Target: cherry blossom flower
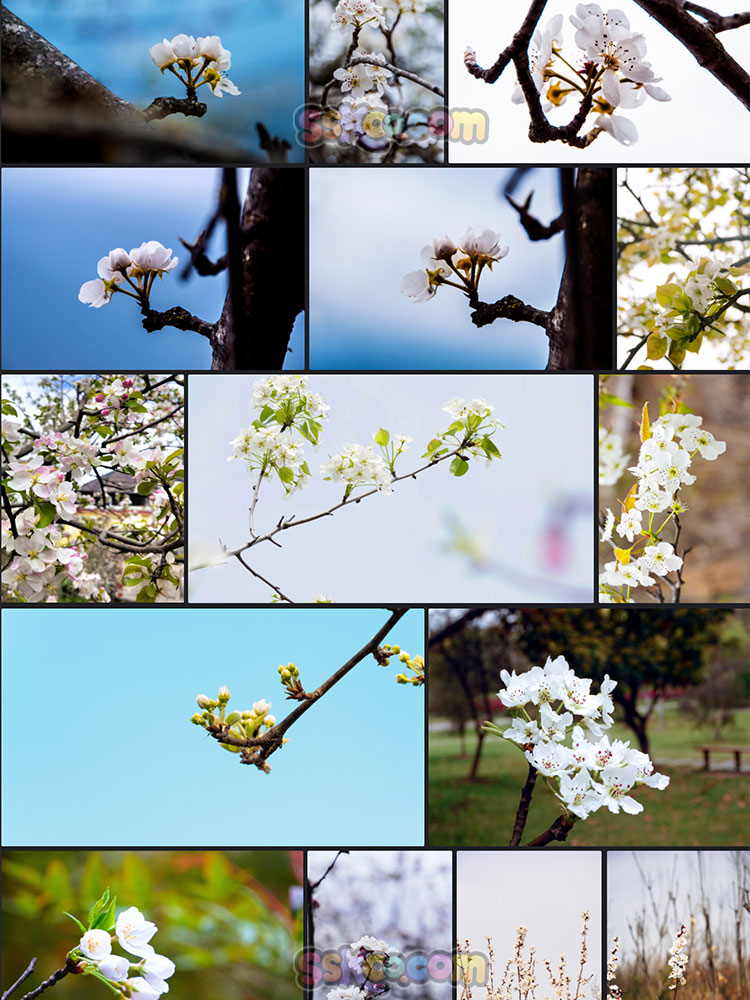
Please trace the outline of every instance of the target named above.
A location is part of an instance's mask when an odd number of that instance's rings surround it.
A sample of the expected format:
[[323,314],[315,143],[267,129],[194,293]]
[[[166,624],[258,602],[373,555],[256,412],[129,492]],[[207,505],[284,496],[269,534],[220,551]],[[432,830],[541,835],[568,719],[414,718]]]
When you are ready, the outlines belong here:
[[130,964],[127,958],[123,956],[113,955],[109,955],[98,962],[98,971],[104,976],[111,981],[120,981],[126,979],[129,974]]
[[80,940],[79,947],[82,953],[88,958],[95,960],[103,959],[111,953],[112,944],[110,934],[103,930],[99,929],[93,929],[86,932]]
[[180,258],[171,258],[172,248],[165,248],[159,241],[153,240],[143,243],[129,252],[132,263],[129,273],[133,275],[144,273],[152,273],[161,275],[170,271],[177,267]]
[[115,933],[121,946],[127,951],[138,956],[146,957],[154,951],[148,943],[157,930],[156,924],[146,920],[140,910],[135,907],[130,907],[119,914],[116,921]]

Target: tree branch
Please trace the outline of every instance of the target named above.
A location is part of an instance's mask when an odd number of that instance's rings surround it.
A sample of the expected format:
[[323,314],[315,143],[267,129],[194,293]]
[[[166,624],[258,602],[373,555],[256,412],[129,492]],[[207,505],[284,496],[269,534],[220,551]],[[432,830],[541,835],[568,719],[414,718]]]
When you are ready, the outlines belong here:
[[441,97],[444,97],[444,91],[439,86],[432,84],[428,81],[414,73],[400,68],[392,63],[388,62],[384,62],[376,56],[370,55],[355,56],[348,65],[352,66],[363,64],[378,66],[389,71],[394,75],[411,81]]
[[200,102],[194,96],[191,98],[158,97],[141,113],[146,121],[159,120],[174,114],[181,114],[187,117],[194,117],[201,118],[208,112],[207,104]]
[[555,219],[547,225],[542,224],[530,211],[531,204],[533,197],[532,191],[523,204],[516,202],[509,194],[505,194],[506,199],[519,215],[519,221],[531,241],[545,240],[562,231],[566,224],[566,215],[564,211]]
[[527,779],[522,791],[519,805],[516,816],[509,847],[517,847],[520,843],[524,828],[526,823],[534,789],[537,773],[536,768],[530,763]]
[[700,16],[707,20],[710,28],[715,33],[727,30],[731,30],[750,23],[750,12],[738,13],[731,15],[721,15],[710,9],[698,5],[687,0],[683,0],[682,5],[684,9]]
[[143,317],[142,322],[143,328],[148,332],[153,332],[163,329],[166,325],[185,331],[193,331],[205,337],[213,344],[216,326],[193,315],[183,308],[178,306],[164,311],[159,311],[146,307],[142,308]]
[[546,831],[525,845],[527,847],[531,847],[544,846],[554,841],[565,841],[574,825],[569,819],[562,815],[554,821]]
[[635,0],[636,4],[656,20],[691,52],[700,66],[708,71],[742,103],[750,111],[750,75],[726,50],[711,27],[695,20],[685,7],[676,5],[674,0]]
[[551,314],[536,308],[511,295],[507,295],[493,303],[477,302],[471,314],[471,319],[475,326],[480,327],[493,323],[497,319],[509,319],[515,322],[529,322],[542,327],[546,330]]
[[511,42],[499,55],[494,64],[489,69],[483,69],[476,63],[476,53],[469,48],[464,57],[465,66],[471,75],[489,84],[495,83],[515,55],[522,50],[526,50],[546,5],[546,0],[533,0],[524,20],[521,26]]
[[11,994],[17,988],[30,976],[33,971],[37,961],[37,957],[33,957],[26,969],[8,990],[4,991],[2,995],[2,1000],[6,1000]]

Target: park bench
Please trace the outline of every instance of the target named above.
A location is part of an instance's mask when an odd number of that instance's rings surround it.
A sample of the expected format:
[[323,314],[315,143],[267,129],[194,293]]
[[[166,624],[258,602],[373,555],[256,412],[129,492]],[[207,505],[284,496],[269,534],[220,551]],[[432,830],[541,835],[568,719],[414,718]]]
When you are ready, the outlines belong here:
[[744,745],[710,744],[712,745],[700,745],[695,747],[695,749],[702,751],[704,756],[704,769],[709,770],[710,753],[730,753],[734,754],[735,762],[735,769],[738,773],[741,769],[741,753],[750,753],[750,746]]

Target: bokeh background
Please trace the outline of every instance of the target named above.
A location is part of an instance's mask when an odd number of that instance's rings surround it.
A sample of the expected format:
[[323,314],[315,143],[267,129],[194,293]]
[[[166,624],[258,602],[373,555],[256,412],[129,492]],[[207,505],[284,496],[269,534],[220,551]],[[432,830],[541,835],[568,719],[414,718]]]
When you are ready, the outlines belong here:
[[[489,132],[486,144],[449,143],[450,163],[485,162],[580,163],[582,158],[591,163],[693,162],[697,134],[718,162],[746,162],[749,148],[746,125],[746,110],[733,95],[697,63],[693,54],[635,4],[623,5],[633,31],[645,34],[647,45],[646,57],[672,99],[668,104],[648,98],[642,106],[623,114],[637,126],[640,139],[631,146],[622,145],[604,132],[586,152],[558,142],[535,144],[528,140],[529,117],[526,105],[514,105],[510,99],[518,81],[511,65],[493,86],[471,76],[462,65],[465,47],[475,48],[479,66],[490,67],[521,25],[527,6],[484,0],[452,4],[449,16],[449,108],[482,109],[489,117]],[[541,20],[542,30],[553,15],[564,13],[563,54],[573,62],[583,55],[572,40],[576,31],[568,19],[576,5],[558,2],[547,5]],[[745,28],[723,32],[719,37],[726,50],[744,67],[750,62],[750,39]],[[570,99],[550,119],[553,124],[568,123],[577,107]],[[719,14],[736,13],[736,0],[713,0],[708,6]]]
[[[681,603],[724,602],[733,603],[750,601],[750,475],[750,375],[743,373],[727,375],[663,375],[655,373],[617,376],[607,379],[604,389],[629,405],[600,405],[600,422],[620,435],[632,460],[625,465],[635,465],[640,447],[639,424],[643,405],[648,402],[651,422],[659,416],[659,403],[674,395],[691,412],[703,417],[702,427],[711,432],[715,438],[726,442],[726,451],[711,462],[696,454],[690,469],[697,482],[680,490],[679,497],[689,508],[681,518],[682,529],[677,550],[691,547],[681,570],[685,583],[681,593]],[[599,487],[599,507],[617,512],[628,491],[637,480],[626,470],[616,485]],[[612,549],[608,543],[600,546],[600,561],[612,560]],[[633,594],[636,600],[650,600],[641,588]],[[671,542],[673,532],[666,532],[664,539]]]
[[10,0],[9,9],[121,98],[145,109],[157,96],[185,97],[185,89],[169,71],[163,75],[149,57],[150,47],[181,32],[195,37],[218,34],[233,57],[228,75],[242,93],[238,96],[202,97],[205,87],[198,91],[198,97],[210,106],[202,120],[172,116],[154,126],[166,130],[173,134],[197,135],[207,142],[213,134],[219,142],[242,147],[263,162],[267,156],[260,150],[255,126],[258,121],[291,144],[290,158],[301,163],[303,151],[294,140],[294,111],[304,102],[304,47],[305,5],[303,0],[162,0],[156,5],[150,0],[131,0],[125,5],[100,4],[95,0]]
[[[468,938],[471,952],[486,956],[488,936],[494,950],[494,981],[498,987],[507,961],[513,958],[517,929],[522,926],[528,929],[523,957],[527,961],[530,946],[537,950],[537,979],[541,985],[540,996],[549,996],[550,982],[543,964],[547,959],[557,974],[561,956],[565,957],[567,972],[576,984],[580,966],[582,912],[588,910],[587,957],[582,978],[594,977],[575,994],[582,1000],[594,1000],[600,983],[601,889],[601,858],[598,852],[576,851],[565,858],[564,891],[561,891],[561,871],[559,857],[538,850],[531,854],[497,851],[457,851],[457,936],[461,946]],[[472,990],[474,997],[490,996],[482,987]]]
[[[110,303],[96,310],[77,301],[81,284],[97,276],[97,261],[115,247],[130,248],[156,238],[181,260],[177,268],[153,286],[151,306],[159,311],[178,305],[212,323],[220,316],[227,290],[227,273],[202,278],[193,271],[185,283],[178,277],[189,256],[178,238],[193,243],[214,213],[222,172],[212,168],[13,168],[2,170],[2,360],[4,369],[77,371],[112,370],[209,369],[212,353],[206,337],[168,327],[152,334],[142,328],[138,302],[116,293]],[[287,362],[289,368],[304,368],[304,316],[298,316]],[[214,260],[226,251],[225,229],[218,225],[207,253]],[[249,170],[238,170],[238,190],[241,203],[247,189]],[[290,280],[305,281],[300,269]]]
[[[310,174],[310,359],[313,369],[493,370],[544,369],[548,359],[548,340],[542,327],[503,319],[479,330],[471,321],[468,300],[458,289],[442,287],[431,301],[417,304],[400,294],[404,274],[421,268],[420,250],[444,233],[459,241],[469,225],[497,230],[510,253],[481,276],[480,299],[491,303],[509,292],[540,309],[549,310],[555,303],[564,261],[564,235],[531,244],[502,192],[513,171],[493,168],[439,169],[311,169]],[[539,168],[527,174],[513,195],[521,203],[534,191],[532,210],[545,223],[560,214],[559,171]]]
[[[169,980],[169,996],[176,1000],[217,995],[232,1000],[245,1000],[249,996],[272,996],[278,1000],[294,1000],[302,995],[295,981],[294,960],[302,946],[302,910],[303,857],[301,851],[117,851],[3,850],[2,941],[3,987],[8,988],[35,955],[38,965],[19,993],[31,990],[65,963],[65,954],[79,942],[80,932],[66,912],[86,923],[86,913],[107,887],[118,898],[117,913],[133,905],[159,927],[150,944],[176,964],[176,972]],[[102,996],[107,991],[91,977],[69,975],[54,986],[56,998]],[[126,954],[117,944],[114,953]]]
[[[364,934],[385,941],[405,962],[412,953],[431,956],[438,951],[448,956],[448,961],[434,964],[441,976],[420,983],[386,979],[391,988],[388,995],[397,1000],[406,1000],[416,993],[427,1000],[447,1000],[451,997],[452,909],[451,853],[447,851],[387,851],[312,851],[308,853],[308,878],[312,901],[310,933],[307,944],[321,955],[346,948]],[[343,977],[341,982],[321,981],[313,993],[317,1000],[323,1000],[333,986],[346,986],[350,983]],[[386,790],[378,808],[389,808],[389,794]],[[322,959],[317,973],[327,967]]]
[[708,997],[732,999],[747,996],[750,979],[748,956],[750,913],[750,851],[665,851],[609,852],[607,856],[608,938],[619,937],[620,949],[617,982],[626,997],[636,1000],[649,1000],[656,995],[666,995],[668,949],[684,923],[688,961],[685,985],[680,986],[678,995],[685,1000],[703,1000]]
[[[271,757],[271,774],[241,764],[191,721],[200,692],[214,696],[223,683],[230,687],[232,709],[244,710],[265,698],[280,721],[296,703],[284,701],[277,666],[292,661],[299,667],[303,686],[312,691],[367,643],[390,617],[385,610],[311,609],[178,609],[123,609],[86,614],[77,608],[48,608],[33,619],[22,609],[3,611],[2,734],[2,841],[9,845],[46,845],[52,834],[44,810],[54,811],[54,841],[63,847],[91,843],[107,846],[178,846],[204,844],[235,846],[422,844],[424,826],[424,689],[396,685],[397,666],[382,668],[369,656],[354,668],[289,729],[289,742]],[[408,612],[387,637],[413,655],[423,652],[424,616],[421,610]],[[378,812],[376,824],[371,809],[362,807],[357,790],[372,772],[374,759],[379,773],[388,774],[388,808]],[[30,724],[49,737],[30,738]],[[33,723],[26,710],[33,689]]]
[[[302,516],[327,510],[341,499],[342,489],[319,476],[320,463],[349,443],[368,443],[379,427],[413,436],[412,450],[398,459],[404,473],[420,467],[427,442],[450,421],[442,408],[453,396],[488,399],[505,427],[494,438],[504,458],[489,465],[476,460],[466,477],[456,478],[440,466],[396,485],[393,495],[376,495],[312,524],[284,533],[283,548],[262,544],[247,554],[253,567],[296,602],[312,602],[318,594],[342,602],[425,604],[502,599],[590,600],[592,584],[592,379],[585,375],[455,376],[311,375],[308,383],[331,406],[317,452],[305,446],[312,476],[302,491],[285,500],[280,483],[264,483],[256,513],[256,526],[275,525],[282,514]],[[189,383],[189,531],[192,566],[198,553],[221,542],[231,550],[247,540],[251,479],[241,461],[226,462],[232,439],[258,415],[250,406],[254,376],[191,376]],[[233,558],[229,563],[189,573],[189,600],[197,602],[269,601],[272,593]]]
[[[429,843],[436,846],[492,846],[509,842],[529,764],[517,744],[479,729],[487,719],[503,730],[511,721],[498,696],[501,669],[520,672],[562,654],[578,675],[592,678],[595,693],[607,672],[614,681],[615,724],[608,734],[650,754],[656,769],[672,779],[664,791],[639,785],[633,797],[645,807],[639,815],[611,814],[605,807],[575,825],[564,843],[553,842],[546,850],[565,850],[569,847],[697,845],[741,846],[747,843],[747,819],[750,796],[750,616],[747,610],[667,608],[640,610],[619,605],[595,609],[528,608],[431,610],[428,664],[429,718]],[[522,842],[527,842],[546,829],[561,811],[558,799],[538,781]],[[705,770],[701,745],[727,746],[728,750],[710,755],[710,770]],[[741,771],[735,770],[734,748],[741,750]]]

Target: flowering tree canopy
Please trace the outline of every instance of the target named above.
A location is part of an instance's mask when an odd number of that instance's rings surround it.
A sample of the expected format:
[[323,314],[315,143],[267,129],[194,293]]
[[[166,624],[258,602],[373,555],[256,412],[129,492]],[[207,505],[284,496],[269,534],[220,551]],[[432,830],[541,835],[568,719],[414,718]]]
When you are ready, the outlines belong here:
[[30,602],[135,600],[140,603],[180,600],[184,518],[183,451],[183,376],[96,376],[84,378],[40,378],[40,397],[33,401],[21,394],[17,380],[10,376],[3,378],[2,584],[4,601]]
[[750,363],[750,289],[747,276],[750,271],[750,234],[747,227],[746,200],[750,171],[747,167],[721,168],[678,168],[652,167],[621,170],[619,180],[618,217],[618,311],[619,367],[624,369],[640,359],[639,369],[672,368],[747,368]]

